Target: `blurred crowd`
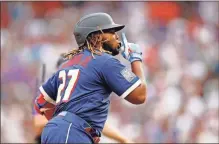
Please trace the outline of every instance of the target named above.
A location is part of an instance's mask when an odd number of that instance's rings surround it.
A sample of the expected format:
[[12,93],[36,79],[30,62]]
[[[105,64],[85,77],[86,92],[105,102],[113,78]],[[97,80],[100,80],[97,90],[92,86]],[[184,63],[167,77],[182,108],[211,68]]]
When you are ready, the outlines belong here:
[[[136,142],[152,143],[203,142],[219,142],[219,104],[219,34],[219,2],[213,2],[117,2],[60,2],[56,1],[52,2],[1,2],[1,142],[20,142],[25,143],[33,141],[32,104],[33,100],[36,95],[37,88],[40,82],[38,80],[41,74],[41,67],[42,63],[46,63],[46,78],[53,73],[60,54],[68,51],[77,47],[73,34],[73,30],[74,24],[78,21],[81,16],[95,12],[106,12],[111,15],[116,23],[125,24],[126,28],[122,31],[126,33],[128,41],[137,43],[141,46],[144,52],[144,63],[148,94],[146,103],[139,106],[132,105],[112,93],[110,110],[108,121],[126,136]],[[103,136],[100,142],[116,142]],[[120,56],[116,57],[129,67],[131,65]]]

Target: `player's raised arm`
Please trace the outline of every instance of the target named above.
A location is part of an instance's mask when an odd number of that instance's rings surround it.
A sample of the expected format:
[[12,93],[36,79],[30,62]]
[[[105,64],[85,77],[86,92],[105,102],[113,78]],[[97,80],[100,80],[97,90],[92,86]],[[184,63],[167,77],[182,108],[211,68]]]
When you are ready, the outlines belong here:
[[121,53],[124,58],[128,60],[131,64],[132,71],[135,75],[139,77],[141,81],[141,84],[137,87],[131,92],[128,95],[125,99],[130,102],[134,104],[140,104],[145,102],[147,94],[146,91],[146,82],[143,69],[142,58],[142,51],[139,45],[132,43],[128,43],[124,34],[122,36],[122,41],[123,45],[121,49]]
[[143,66],[141,62],[140,61],[136,61],[131,64],[132,70],[132,72],[138,76],[141,80],[141,84],[132,91],[125,99],[130,102],[134,104],[140,104],[145,102],[146,98],[146,86],[145,77],[143,71]]
[[[103,76],[106,83],[110,88],[115,93],[122,98],[124,98],[130,102],[134,104],[141,104],[145,102],[146,96],[146,85],[144,80],[143,82],[144,77],[142,72],[141,71],[141,62],[136,62],[132,64],[134,69],[134,72],[132,69],[132,71],[125,67],[121,62],[114,58],[110,58],[112,59],[108,59],[107,61],[101,69],[102,73]],[[134,73],[135,71],[136,73],[136,74]]]

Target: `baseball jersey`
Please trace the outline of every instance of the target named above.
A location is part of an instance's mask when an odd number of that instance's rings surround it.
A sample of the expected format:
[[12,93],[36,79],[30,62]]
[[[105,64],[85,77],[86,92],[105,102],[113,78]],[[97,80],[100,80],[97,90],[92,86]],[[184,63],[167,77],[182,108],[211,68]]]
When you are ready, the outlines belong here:
[[95,58],[93,58],[89,50],[84,50],[84,51],[76,55],[71,59],[64,63],[62,65],[59,70],[44,83],[39,89],[44,96],[47,101],[56,104],[56,109],[54,113],[54,116],[62,111],[66,111],[71,112],[77,115],[85,120],[94,128],[101,132],[107,118],[110,101],[110,95],[113,91],[120,97],[124,98],[137,87],[142,83],[139,78],[116,59],[112,56],[106,53],[102,53],[101,55],[95,55]]

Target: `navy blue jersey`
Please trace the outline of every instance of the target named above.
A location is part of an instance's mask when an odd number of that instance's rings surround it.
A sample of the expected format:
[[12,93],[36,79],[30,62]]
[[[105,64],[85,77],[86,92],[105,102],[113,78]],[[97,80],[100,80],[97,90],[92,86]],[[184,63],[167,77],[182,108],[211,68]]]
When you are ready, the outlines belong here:
[[100,55],[95,55],[95,58],[93,58],[90,51],[86,50],[78,54],[71,59],[64,63],[61,67],[53,76],[49,78],[47,82],[43,84],[40,88],[41,93],[43,94],[46,100],[57,105],[54,116],[62,111],[68,111],[73,113],[77,115],[85,120],[93,127],[100,131],[102,131],[105,122],[107,118],[108,110],[110,102],[109,95],[114,92],[119,96],[123,98],[127,96],[133,90],[140,85],[141,81],[138,77],[123,65],[119,61],[109,54],[103,53]]

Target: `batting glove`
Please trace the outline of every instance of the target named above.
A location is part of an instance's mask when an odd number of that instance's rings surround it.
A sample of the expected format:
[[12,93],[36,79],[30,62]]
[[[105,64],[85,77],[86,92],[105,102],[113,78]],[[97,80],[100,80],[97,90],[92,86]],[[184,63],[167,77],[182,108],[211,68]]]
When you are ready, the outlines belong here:
[[122,35],[122,45],[120,49],[121,49],[121,53],[123,57],[132,63],[132,62],[137,61],[142,61],[142,51],[139,45],[137,44],[132,43],[128,43],[124,33]]

